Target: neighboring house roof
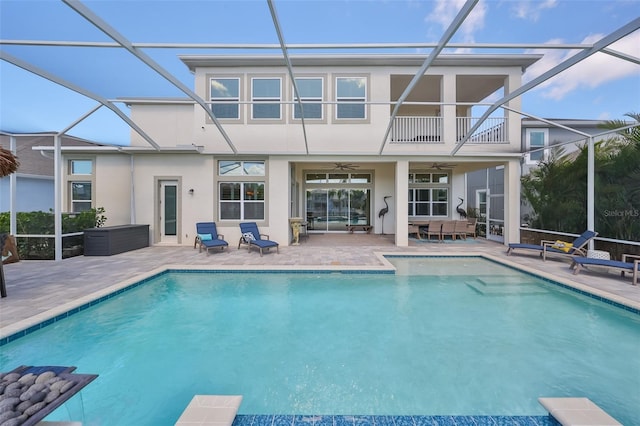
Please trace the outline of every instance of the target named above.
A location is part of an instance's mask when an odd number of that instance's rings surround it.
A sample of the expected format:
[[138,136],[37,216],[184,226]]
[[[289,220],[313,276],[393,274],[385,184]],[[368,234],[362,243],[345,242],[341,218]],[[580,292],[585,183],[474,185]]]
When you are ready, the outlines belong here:
[[[544,117],[544,121],[545,120],[564,125],[565,126],[573,128],[582,128],[586,127],[593,128],[597,128],[602,125],[607,123],[609,121],[607,120],[579,119],[559,118],[548,118]],[[548,127],[552,128],[553,126],[547,123],[537,119],[529,118],[526,117],[522,119],[522,128],[531,127]]]
[[[20,164],[17,173],[19,175],[24,175],[50,177],[54,176],[54,163],[52,158],[46,156],[39,150],[32,150],[36,146],[54,146],[54,136],[50,133],[45,134],[15,135],[16,141],[16,155]],[[87,147],[102,146],[102,145],[67,136],[62,136],[61,141],[61,146],[69,147],[70,146]],[[5,149],[10,149],[10,135],[0,134],[0,145]]]

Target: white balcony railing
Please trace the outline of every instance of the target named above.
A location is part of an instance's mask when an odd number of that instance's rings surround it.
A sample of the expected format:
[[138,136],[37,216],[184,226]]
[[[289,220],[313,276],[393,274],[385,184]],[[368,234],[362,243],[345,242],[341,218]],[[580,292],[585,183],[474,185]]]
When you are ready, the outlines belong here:
[[[491,117],[484,120],[478,128],[466,142],[470,144],[496,144],[509,143],[507,133],[506,118],[500,117]],[[466,136],[468,132],[479,120],[479,118],[469,117],[456,117],[456,129],[457,141],[461,141]]]
[[[450,139],[452,135],[450,136],[442,130],[443,117],[429,116],[401,116],[394,119],[393,125],[391,131],[391,143],[418,144],[441,144],[445,142],[444,138]],[[506,118],[500,117],[491,117],[484,120],[480,126],[468,140],[467,144],[498,144],[509,143],[507,133]],[[456,141],[460,141],[466,136],[468,132],[479,120],[479,118],[471,117],[456,117]]]
[[442,127],[442,121],[441,117],[429,116],[402,116],[404,117],[395,117],[391,131],[391,143],[406,143],[429,144],[436,144],[443,143],[441,127]]

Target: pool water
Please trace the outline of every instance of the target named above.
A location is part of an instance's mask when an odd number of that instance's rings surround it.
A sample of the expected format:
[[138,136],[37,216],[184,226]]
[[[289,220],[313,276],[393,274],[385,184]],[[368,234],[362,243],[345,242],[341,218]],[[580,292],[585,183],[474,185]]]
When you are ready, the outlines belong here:
[[640,316],[494,263],[476,258],[390,258],[398,274],[282,273],[169,273],[1,347],[0,372],[22,365],[75,365],[80,373],[99,373],[99,378],[81,392],[86,425],[169,425],[175,422],[194,394],[243,394],[240,414],[470,415],[545,415],[537,397],[588,397],[623,424],[633,424],[640,401]]

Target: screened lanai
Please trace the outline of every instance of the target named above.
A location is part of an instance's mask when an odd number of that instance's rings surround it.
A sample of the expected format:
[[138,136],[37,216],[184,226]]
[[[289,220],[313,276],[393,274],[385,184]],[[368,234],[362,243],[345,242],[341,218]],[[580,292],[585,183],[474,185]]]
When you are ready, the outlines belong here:
[[[62,240],[60,162],[61,137],[67,136],[105,147],[126,150],[133,132],[146,141],[150,150],[163,151],[152,136],[131,117],[129,107],[133,101],[161,99],[165,102],[190,103],[207,115],[226,142],[224,153],[243,155],[211,109],[211,100],[197,96],[191,72],[181,60],[181,56],[279,55],[293,80],[297,71],[292,58],[303,55],[414,54],[425,59],[394,102],[390,103],[391,119],[377,142],[380,156],[386,155],[393,120],[401,106],[411,104],[411,93],[417,89],[430,66],[445,54],[541,54],[544,58],[515,90],[492,93],[474,106],[478,111],[473,126],[449,154],[452,160],[486,120],[505,111],[510,100],[522,98],[522,110],[514,111],[523,117],[538,118],[555,125],[541,110],[532,111],[527,104],[527,96],[589,62],[614,58],[616,66],[606,69],[613,74],[623,68],[640,82],[640,9],[614,26],[607,22],[571,21],[570,26],[589,28],[583,40],[568,42],[554,36],[555,26],[541,21],[539,34],[528,39],[516,31],[484,39],[470,37],[470,28],[487,14],[494,13],[506,26],[508,18],[494,3],[470,0],[465,2],[380,2],[208,1],[116,2],[63,0],[30,2],[0,1],[0,84],[0,130],[8,142],[5,148],[15,152],[17,138],[45,134],[53,138],[55,163],[54,178],[56,259],[60,259]],[[595,228],[594,138],[574,129],[577,140],[583,140],[589,150],[587,193],[587,227]],[[410,21],[394,19],[393,9],[400,6],[422,10]],[[372,25],[365,17],[371,14],[389,16],[384,26]],[[16,192],[15,176],[10,176],[11,200],[25,195]],[[305,120],[300,120],[307,156],[315,155],[308,149]],[[423,33],[424,21],[436,23],[437,32]],[[17,235],[14,209],[10,208],[13,235]],[[179,150],[198,152],[198,146],[183,145]]]

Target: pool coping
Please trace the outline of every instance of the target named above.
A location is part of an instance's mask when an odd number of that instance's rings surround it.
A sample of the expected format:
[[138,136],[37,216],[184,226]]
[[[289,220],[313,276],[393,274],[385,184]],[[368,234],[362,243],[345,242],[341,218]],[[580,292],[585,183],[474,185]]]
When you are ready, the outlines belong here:
[[373,252],[380,265],[310,265],[304,266],[296,265],[165,265],[135,276],[131,278],[89,294],[28,318],[0,328],[0,346],[5,344],[48,325],[136,286],[143,284],[153,278],[169,272],[268,272],[327,273],[395,273],[396,269],[388,259],[395,257],[433,257],[462,258],[467,257],[482,258],[543,279],[547,281],[640,315],[640,302],[636,302],[614,294],[581,284],[559,276],[532,268],[492,255],[480,252],[427,254],[414,252]]

